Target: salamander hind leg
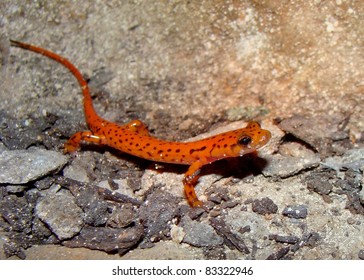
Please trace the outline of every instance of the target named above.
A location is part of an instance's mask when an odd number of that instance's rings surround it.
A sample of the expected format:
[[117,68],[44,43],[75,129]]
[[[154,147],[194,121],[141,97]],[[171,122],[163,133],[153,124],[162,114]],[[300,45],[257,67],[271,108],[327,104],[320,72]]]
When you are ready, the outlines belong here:
[[185,176],[183,180],[184,186],[184,192],[187,199],[189,203],[192,207],[202,207],[203,203],[199,200],[195,192],[194,187],[197,181],[198,180],[202,165],[201,162],[197,161],[190,166],[188,170],[185,174]]
[[71,153],[79,150],[81,142],[95,143],[98,144],[105,144],[105,138],[101,136],[94,135],[91,131],[85,131],[83,132],[78,132],[71,136],[69,140],[64,144],[64,152],[67,153]]

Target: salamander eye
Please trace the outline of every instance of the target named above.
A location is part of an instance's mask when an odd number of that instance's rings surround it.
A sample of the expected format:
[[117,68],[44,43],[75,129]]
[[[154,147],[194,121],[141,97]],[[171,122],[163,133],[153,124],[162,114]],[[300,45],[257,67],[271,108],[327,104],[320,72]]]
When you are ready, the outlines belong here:
[[251,143],[252,140],[251,137],[247,136],[244,136],[238,140],[238,144],[241,145],[247,146],[247,145]]

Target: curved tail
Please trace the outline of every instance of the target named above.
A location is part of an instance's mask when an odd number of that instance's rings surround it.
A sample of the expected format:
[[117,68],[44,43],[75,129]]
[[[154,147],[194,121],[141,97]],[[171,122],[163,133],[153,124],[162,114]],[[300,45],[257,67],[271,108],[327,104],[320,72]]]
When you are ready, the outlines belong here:
[[59,55],[45,49],[32,45],[13,40],[10,40],[12,46],[17,47],[35,52],[52,59],[58,62],[68,69],[73,75],[77,80],[82,89],[82,93],[84,98],[84,109],[86,121],[89,127],[95,119],[100,119],[93,106],[92,99],[88,85],[86,81],[80,72],[70,61],[63,57]]

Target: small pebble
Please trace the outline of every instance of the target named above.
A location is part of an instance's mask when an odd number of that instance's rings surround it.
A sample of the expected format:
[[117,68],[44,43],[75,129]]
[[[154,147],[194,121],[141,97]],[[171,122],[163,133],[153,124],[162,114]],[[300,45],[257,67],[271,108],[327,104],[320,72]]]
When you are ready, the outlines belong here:
[[224,202],[221,207],[222,207],[222,209],[230,208],[234,208],[235,206],[239,204],[239,202],[237,201],[226,201],[228,202]]
[[214,210],[210,211],[210,216],[212,217],[216,217],[221,215],[221,211],[219,210]]
[[359,259],[364,260],[364,249],[361,249],[358,254]]
[[298,219],[302,219],[306,218],[308,214],[307,207],[306,205],[289,205],[291,206],[287,206],[282,212],[283,215],[288,217]]
[[278,207],[271,199],[266,197],[260,200],[257,199],[253,200],[252,204],[252,208],[253,212],[254,212],[261,215],[272,214],[277,213],[278,209]]
[[355,224],[355,219],[351,218],[350,216],[347,220],[347,222],[350,226],[351,225]]

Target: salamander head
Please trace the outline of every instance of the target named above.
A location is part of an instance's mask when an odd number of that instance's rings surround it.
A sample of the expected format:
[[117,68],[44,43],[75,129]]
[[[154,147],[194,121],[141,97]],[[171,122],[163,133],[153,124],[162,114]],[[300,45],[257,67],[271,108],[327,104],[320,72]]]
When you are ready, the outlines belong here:
[[258,122],[250,122],[246,127],[237,131],[239,132],[236,139],[237,143],[231,146],[234,155],[241,156],[245,154],[250,153],[262,147],[269,141],[271,137],[271,133],[267,130],[262,129]]

